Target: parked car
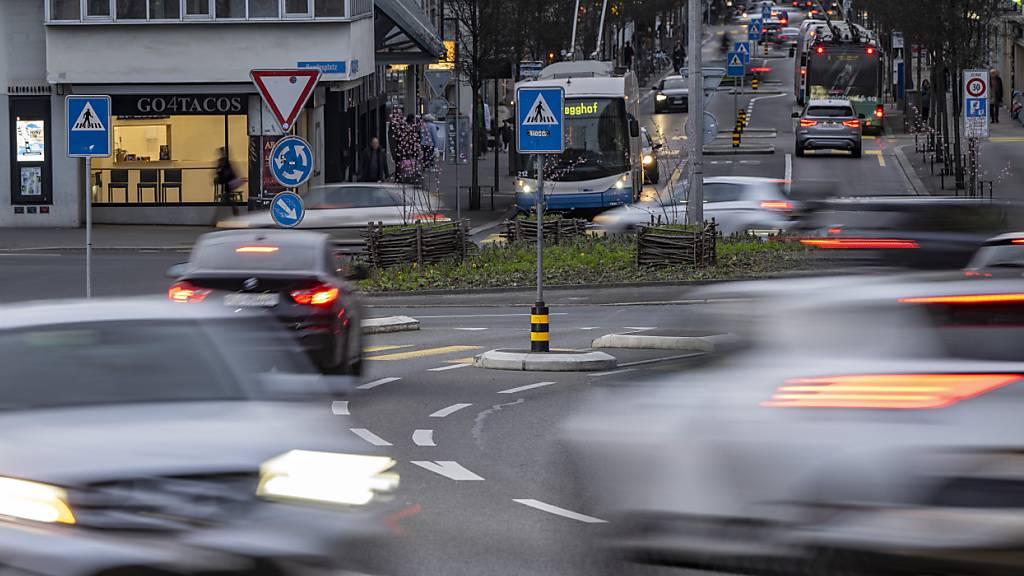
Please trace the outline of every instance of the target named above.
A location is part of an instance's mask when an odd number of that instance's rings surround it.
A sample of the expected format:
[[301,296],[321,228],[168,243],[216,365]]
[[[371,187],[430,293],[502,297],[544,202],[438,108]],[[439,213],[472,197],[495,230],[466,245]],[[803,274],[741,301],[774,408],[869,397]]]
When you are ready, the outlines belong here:
[[646,127],[641,127],[642,161],[645,184],[657,184],[660,180],[660,168],[658,160],[658,153],[663,145],[659,143],[655,144],[651,138],[649,132]]
[[863,115],[856,112],[849,100],[841,99],[829,99],[827,100],[810,100],[801,112],[794,112],[792,117],[798,119],[795,154],[799,157],[803,157],[806,150],[837,149],[849,151],[854,158],[860,158],[862,154]]

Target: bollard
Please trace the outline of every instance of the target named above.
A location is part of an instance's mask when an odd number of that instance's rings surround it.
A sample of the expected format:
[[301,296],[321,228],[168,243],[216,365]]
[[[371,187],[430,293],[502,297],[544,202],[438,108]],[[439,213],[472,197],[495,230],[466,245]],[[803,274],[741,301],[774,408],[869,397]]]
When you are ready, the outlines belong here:
[[550,339],[549,330],[549,308],[542,302],[537,302],[531,310],[531,352],[549,352]]
[[740,148],[741,138],[738,128],[732,132],[732,148]]
[[754,91],[758,90],[759,84],[759,79],[755,78],[752,81],[751,86]]

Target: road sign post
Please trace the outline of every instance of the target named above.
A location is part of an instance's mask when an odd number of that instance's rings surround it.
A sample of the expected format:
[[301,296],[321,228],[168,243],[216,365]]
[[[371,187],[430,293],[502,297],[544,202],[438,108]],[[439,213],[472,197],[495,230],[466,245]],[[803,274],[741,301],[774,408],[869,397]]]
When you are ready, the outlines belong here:
[[560,88],[534,88],[520,87],[516,93],[517,129],[517,151],[522,154],[534,154],[537,186],[535,195],[537,243],[536,301],[531,313],[531,352],[550,352],[549,311],[543,300],[543,260],[544,162],[545,154],[560,153],[564,150],[564,90]]
[[85,208],[86,230],[86,297],[91,299],[92,221],[92,188],[91,159],[95,157],[109,157],[111,153],[111,100],[109,96],[91,96],[69,95],[66,99],[66,120],[67,156],[73,158],[85,158],[85,182],[86,204]]

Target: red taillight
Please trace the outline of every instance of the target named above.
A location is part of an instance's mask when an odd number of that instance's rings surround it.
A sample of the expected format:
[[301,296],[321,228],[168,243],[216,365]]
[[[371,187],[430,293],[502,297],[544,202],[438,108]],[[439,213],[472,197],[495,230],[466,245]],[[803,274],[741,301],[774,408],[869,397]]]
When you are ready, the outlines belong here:
[[788,24],[789,20],[784,18],[780,20],[780,24],[784,26]]
[[859,128],[860,126],[860,122],[857,118],[852,120],[848,120],[843,122],[843,126],[850,128]]
[[827,230],[828,235],[837,235],[843,232],[841,227],[832,227]]
[[876,238],[808,238],[799,240],[802,244],[825,249],[914,249],[919,247],[918,242],[911,240]]
[[799,122],[800,127],[812,127],[816,125],[817,125],[817,121],[808,119],[800,119]]
[[197,302],[203,301],[213,290],[197,287],[186,281],[181,281],[172,285],[168,290],[168,299],[174,302],[182,303]]
[[771,400],[763,402],[761,406],[781,408],[908,409],[928,409],[945,408],[964,400],[976,397],[1020,380],[1023,376],[1019,374],[868,374],[794,379],[777,388]]
[[976,271],[965,271],[964,276],[968,278],[979,278],[984,277],[989,278],[993,276],[991,273],[986,272],[984,273]]
[[824,54],[825,50],[824,46],[820,45],[819,45],[815,47],[815,50],[816,54],[820,54],[818,55]]
[[881,119],[884,117],[884,108],[882,105],[878,105],[875,110],[874,114],[876,118]]
[[800,70],[800,75],[802,76],[806,76],[807,72],[807,68],[805,67],[801,67]]
[[791,202],[785,201],[763,201],[759,204],[762,209],[779,210],[792,210],[793,206]]
[[235,253],[249,253],[262,254],[273,253],[277,252],[279,248],[275,246],[244,246],[236,248]]
[[763,67],[751,67],[751,71],[755,73],[766,73],[771,71],[771,68],[762,66]]
[[1024,244],[1024,239],[1013,239],[1012,241],[1011,239],[1011,244]]
[[338,288],[326,285],[322,285],[309,289],[297,290],[290,292],[291,297],[297,304],[319,306],[325,306],[331,304],[337,300],[340,292]]
[[869,55],[874,55],[876,50],[875,49],[874,47],[870,46],[869,45],[866,49],[866,53]]
[[914,297],[902,298],[897,301],[901,303],[920,304],[991,304],[1014,303],[1024,303],[1024,293],[1006,293],[1002,294],[984,294],[962,295],[955,295],[924,297]]

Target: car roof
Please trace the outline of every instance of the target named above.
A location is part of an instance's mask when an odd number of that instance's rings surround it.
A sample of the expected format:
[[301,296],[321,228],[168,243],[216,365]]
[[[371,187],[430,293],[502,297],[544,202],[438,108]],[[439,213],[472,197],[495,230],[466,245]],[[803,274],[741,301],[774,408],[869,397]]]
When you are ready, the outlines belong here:
[[998,235],[987,240],[986,243],[994,243],[1015,240],[1019,240],[1024,239],[1024,232],[1011,232]]
[[292,246],[302,246],[317,247],[326,243],[329,235],[317,232],[300,230],[267,228],[269,229],[244,230],[227,230],[207,233],[200,236],[196,243],[197,246],[205,245],[251,243],[258,244],[268,242],[281,245]]
[[807,107],[822,106],[822,107],[829,106],[852,106],[850,100],[846,99],[816,99],[807,101]]
[[238,317],[233,308],[218,306],[201,306],[172,303],[161,297],[138,297],[134,298],[102,298],[87,300],[52,300],[0,305],[0,330],[97,322],[192,320],[225,320]]

